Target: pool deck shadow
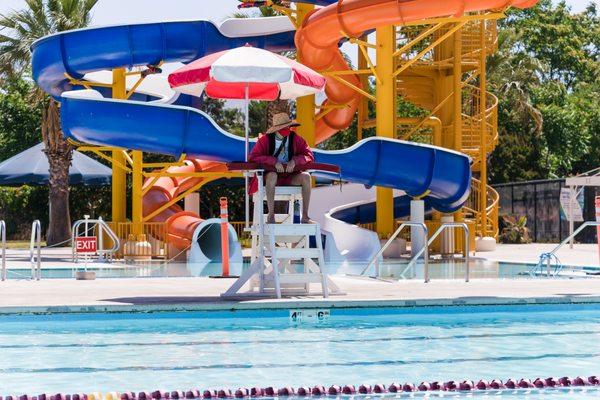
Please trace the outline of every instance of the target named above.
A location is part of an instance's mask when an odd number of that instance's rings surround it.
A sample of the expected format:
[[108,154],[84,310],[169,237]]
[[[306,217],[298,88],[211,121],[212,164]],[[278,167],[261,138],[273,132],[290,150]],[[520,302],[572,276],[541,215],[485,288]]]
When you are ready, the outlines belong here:
[[600,282],[596,279],[474,279],[469,282],[458,280],[433,280],[428,283],[414,280],[391,282],[337,275],[331,277],[345,294],[323,298],[317,295],[288,297],[283,299],[265,298],[222,299],[220,295],[233,283],[233,279],[187,278],[135,278],[99,279],[92,281],[77,281],[73,279],[50,279],[38,281],[22,280],[11,280],[0,283],[0,314],[60,312],[79,312],[180,311],[254,309],[276,309],[327,307],[371,307],[376,306],[399,307],[563,303],[600,303]]

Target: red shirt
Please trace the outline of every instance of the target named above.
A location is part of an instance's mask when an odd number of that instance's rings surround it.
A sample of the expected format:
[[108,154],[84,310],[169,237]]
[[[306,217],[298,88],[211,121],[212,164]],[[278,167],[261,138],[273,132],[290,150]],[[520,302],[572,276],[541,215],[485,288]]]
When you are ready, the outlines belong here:
[[[273,155],[276,151],[275,146],[275,133],[260,136],[257,142],[249,155],[248,161],[258,163],[267,166],[274,166],[279,160]],[[312,151],[304,139],[296,133],[292,133],[288,137],[289,144],[288,149],[288,159],[293,160],[298,167],[308,163],[314,162],[314,156]],[[255,176],[249,186],[249,194],[255,193],[258,189],[258,182]],[[296,174],[296,171],[291,174]]]

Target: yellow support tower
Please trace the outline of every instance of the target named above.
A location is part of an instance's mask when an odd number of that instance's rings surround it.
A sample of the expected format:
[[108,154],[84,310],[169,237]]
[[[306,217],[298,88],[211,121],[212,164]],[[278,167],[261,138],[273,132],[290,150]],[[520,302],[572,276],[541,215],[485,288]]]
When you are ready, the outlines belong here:
[[[453,42],[453,118],[454,140],[454,150],[461,152],[463,147],[462,144],[462,49],[463,45],[462,40],[462,28],[459,28],[454,34],[452,38]],[[462,208],[454,213],[454,218],[455,222],[461,222],[464,220]],[[460,243],[459,235],[455,235],[456,241]],[[458,22],[455,26],[459,26]]]
[[142,225],[143,221],[142,204],[142,200],[143,192],[142,194],[143,180],[143,153],[140,151],[132,151],[132,204],[132,233],[137,235],[143,233]]
[[480,21],[480,45],[481,47],[479,65],[479,80],[480,86],[479,90],[480,96],[480,133],[481,137],[480,141],[480,180],[481,184],[479,193],[480,211],[476,217],[480,220],[480,234],[482,238],[488,236],[487,227],[487,176],[487,152],[488,148],[487,139],[487,122],[486,111],[487,107],[486,84],[486,37],[485,20]]
[[[376,29],[376,72],[378,79],[376,85],[376,133],[378,137],[396,138],[396,80],[394,76],[394,72],[395,30],[394,26],[384,26]],[[386,237],[392,234],[394,230],[394,222],[393,191],[389,188],[377,187],[376,191],[377,195],[376,210],[376,228],[380,237]]]
[[[112,150],[112,157],[113,161],[112,166],[112,222],[125,222],[126,218],[126,171],[120,167],[126,165],[126,160],[124,154],[119,150]],[[126,80],[126,72],[124,68],[120,68],[113,70],[112,93],[112,97],[116,99],[127,99]]]

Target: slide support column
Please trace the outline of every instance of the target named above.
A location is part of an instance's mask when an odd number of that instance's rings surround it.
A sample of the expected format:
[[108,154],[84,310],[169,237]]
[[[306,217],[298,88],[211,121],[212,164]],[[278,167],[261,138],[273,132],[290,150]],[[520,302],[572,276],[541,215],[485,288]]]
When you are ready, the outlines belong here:
[[[425,213],[424,200],[412,199],[410,203],[410,221],[414,223],[425,223]],[[415,256],[426,244],[425,240],[424,233],[421,229],[413,228],[411,226],[411,256]]]
[[[357,113],[357,141],[363,140],[363,131],[364,123],[368,118],[368,104],[369,100],[363,96],[360,97]],[[360,48],[360,46],[357,46],[357,65],[359,70],[364,70],[368,68],[368,63],[366,58]],[[367,90],[369,86],[368,76],[364,74],[360,74],[359,76],[362,87],[363,90]],[[366,42],[368,41],[368,37],[365,35],[360,38],[360,39]]]
[[143,172],[142,174],[143,154],[141,151],[132,151],[132,159],[133,163],[132,170],[132,223],[133,221],[132,232],[137,235],[143,233],[142,222],[143,224],[142,202]]
[[[396,124],[396,103],[395,99],[396,95],[395,80],[393,76],[395,64],[393,54],[395,50],[395,27],[390,25],[376,29],[376,71],[379,78],[376,84],[376,135],[380,137],[395,138],[396,134],[395,130]],[[392,234],[394,230],[393,199],[393,191],[389,188],[377,187],[376,190],[377,199],[376,204],[376,229],[380,237],[385,238]]]
[[[126,165],[126,160],[121,150],[115,150],[111,152],[114,161],[112,167],[112,222],[124,222],[126,218],[126,171],[119,167],[117,163],[122,165]],[[115,99],[126,99],[126,72],[124,68],[113,69],[112,96]]]
[[487,237],[487,215],[486,211],[487,205],[487,131],[486,110],[487,106],[486,85],[486,21],[481,19],[480,36],[481,45],[480,64],[479,66],[480,70],[479,80],[480,84],[480,110],[481,128],[480,151],[481,162],[480,163],[480,209],[481,237]]
[[[458,29],[453,36],[453,117],[454,139],[454,149],[457,151],[462,152],[462,29]],[[460,251],[463,245],[462,235],[454,233],[456,248],[455,246],[455,251]],[[457,222],[463,222],[464,218],[462,208],[454,213],[454,220]]]
[[[301,125],[298,129],[298,133],[303,137],[311,148],[316,146],[315,129],[315,95],[309,95],[297,98],[297,112],[296,118]],[[307,14],[314,9],[314,5],[297,3],[297,22],[300,26],[302,24]],[[303,61],[301,52],[297,51],[297,59],[301,64]]]

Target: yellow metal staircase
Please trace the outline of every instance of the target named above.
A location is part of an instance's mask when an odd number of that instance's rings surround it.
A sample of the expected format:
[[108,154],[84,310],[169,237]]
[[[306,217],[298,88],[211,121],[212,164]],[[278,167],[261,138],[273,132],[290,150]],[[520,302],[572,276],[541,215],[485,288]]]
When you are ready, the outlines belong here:
[[[454,121],[443,124],[441,137],[438,144],[431,133],[429,140],[430,143],[457,150],[469,155],[473,161],[472,171],[478,178],[486,168],[485,159],[494,149],[498,141],[497,117],[498,99],[491,93],[481,90],[481,75],[485,68],[485,58],[481,54],[488,55],[496,51],[497,43],[496,18],[486,18],[478,20],[474,19],[465,23],[457,34],[436,45],[397,76],[397,92],[404,99],[429,112],[428,116],[420,120],[411,127],[398,127],[398,137],[415,141],[417,136],[422,139],[425,122],[434,118],[448,122],[453,106],[455,97],[453,90],[440,90],[440,86],[448,87],[456,65],[453,52],[457,51],[452,40],[460,39],[460,49],[461,109],[460,144],[456,145]],[[473,220],[477,236],[498,236],[498,192],[485,184],[485,198],[482,192],[482,184],[480,180],[473,178],[471,194],[463,210],[464,217]],[[406,43],[419,42],[411,45],[411,52],[401,55],[397,61],[400,66],[421,50],[425,49],[457,25],[451,21],[445,24],[423,21],[423,25],[407,27],[398,27],[397,32],[397,41],[400,46],[408,47]],[[427,36],[428,30],[433,32]]]

